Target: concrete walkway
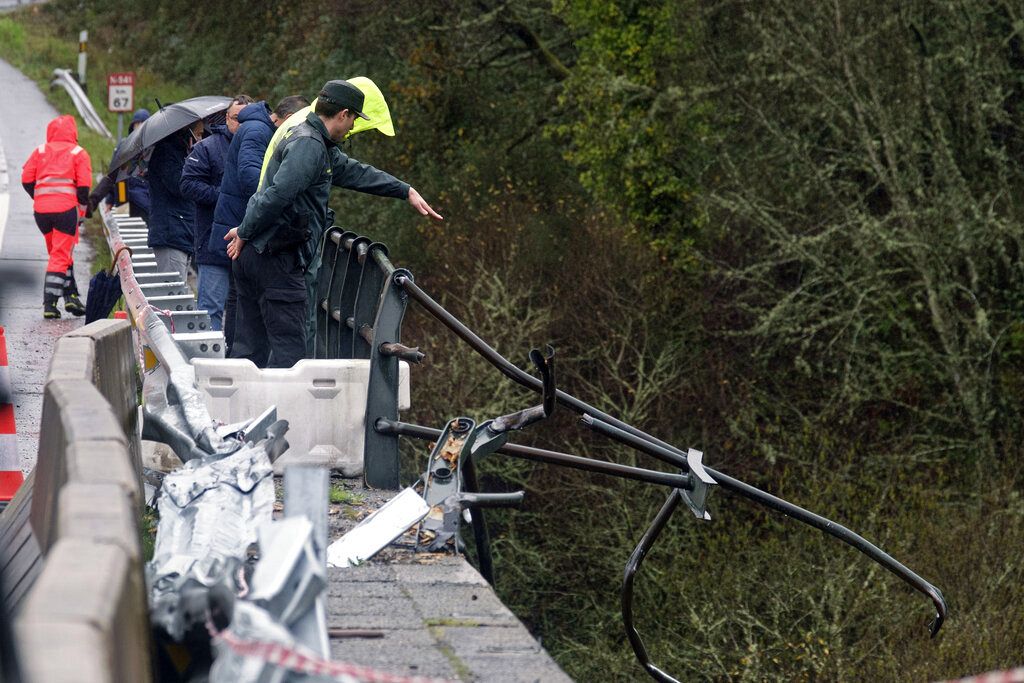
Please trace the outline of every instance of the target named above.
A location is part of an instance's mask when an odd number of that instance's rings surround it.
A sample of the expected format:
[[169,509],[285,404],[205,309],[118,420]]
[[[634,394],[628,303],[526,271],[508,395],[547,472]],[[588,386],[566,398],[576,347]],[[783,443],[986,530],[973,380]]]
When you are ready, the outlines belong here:
[[[45,141],[46,125],[59,113],[50,106],[34,83],[6,62],[0,60],[0,144],[0,163],[6,171],[7,189],[3,188],[3,173],[0,171],[0,195],[6,194],[8,202],[0,196],[0,324],[6,331],[20,463],[0,463],[0,469],[20,467],[27,474],[35,464],[42,410],[42,391],[54,343],[61,335],[83,324],[81,318],[65,317],[58,321],[47,321],[42,318],[42,289],[47,256],[44,241],[34,222],[31,199],[20,186],[21,168],[34,147]],[[76,278],[84,294],[88,283],[91,252],[83,242],[75,250],[75,268]],[[8,209],[5,218],[3,209],[6,204]]]
[[[331,639],[331,660],[367,666],[398,676],[424,676],[459,682],[532,683],[572,683],[570,679],[464,557],[439,554],[415,553],[401,543],[390,546],[361,566],[345,569],[329,569],[328,623],[331,628],[365,635]],[[329,541],[336,540],[399,492],[367,489],[361,481],[334,479],[333,483],[348,490],[347,502],[329,506]],[[408,542],[413,539],[408,534],[399,541]]]

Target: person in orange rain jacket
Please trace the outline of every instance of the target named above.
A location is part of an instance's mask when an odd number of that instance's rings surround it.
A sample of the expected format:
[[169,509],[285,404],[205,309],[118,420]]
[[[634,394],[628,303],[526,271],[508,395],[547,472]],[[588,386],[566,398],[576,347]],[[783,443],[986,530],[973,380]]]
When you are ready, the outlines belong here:
[[78,227],[81,219],[85,216],[92,176],[91,161],[87,152],[77,144],[77,128],[74,118],[69,115],[60,115],[47,125],[47,141],[33,150],[22,169],[22,185],[34,201],[34,214],[37,225],[44,236],[49,257],[44,285],[44,318],[55,319],[61,316],[56,302],[63,295],[65,310],[77,316],[85,315],[85,308],[80,298],[73,272],[73,250],[78,240]]

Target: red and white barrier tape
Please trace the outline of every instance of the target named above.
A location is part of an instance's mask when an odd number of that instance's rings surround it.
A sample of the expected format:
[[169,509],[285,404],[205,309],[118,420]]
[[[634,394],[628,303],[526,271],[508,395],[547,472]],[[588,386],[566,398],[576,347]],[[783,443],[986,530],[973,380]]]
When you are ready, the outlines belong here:
[[324,660],[306,651],[270,642],[246,641],[240,639],[226,629],[218,633],[214,633],[214,637],[224,643],[235,653],[241,656],[256,658],[278,667],[305,674],[332,677],[342,683],[451,683],[442,679],[431,678],[416,676],[412,677],[390,674],[369,668],[341,662],[335,662]]
[[944,681],[940,683],[1024,683],[1024,666],[1010,670],[1000,671],[993,671],[977,675],[954,680]]

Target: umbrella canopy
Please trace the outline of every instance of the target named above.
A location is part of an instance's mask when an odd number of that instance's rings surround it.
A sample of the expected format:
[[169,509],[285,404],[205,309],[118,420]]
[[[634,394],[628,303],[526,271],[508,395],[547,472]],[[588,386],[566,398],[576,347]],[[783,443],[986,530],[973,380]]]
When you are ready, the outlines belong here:
[[120,167],[141,155],[144,151],[175,132],[197,121],[226,110],[232,103],[232,98],[224,96],[200,96],[172,104],[162,108],[134,129],[132,133],[120,143],[111,162],[112,170]]

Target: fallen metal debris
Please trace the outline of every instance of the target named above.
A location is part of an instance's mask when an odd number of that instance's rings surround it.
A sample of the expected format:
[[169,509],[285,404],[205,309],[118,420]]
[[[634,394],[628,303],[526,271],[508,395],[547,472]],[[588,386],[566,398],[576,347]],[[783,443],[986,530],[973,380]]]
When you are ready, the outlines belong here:
[[153,559],[147,566],[147,582],[150,586],[151,622],[178,643],[186,634],[205,621],[205,613],[196,614],[182,608],[180,602],[187,599],[181,590],[188,585],[209,587],[224,580],[227,565],[244,560],[249,545],[256,542],[259,525],[270,521],[275,497],[269,452],[276,438],[272,437],[255,444],[248,444],[231,455],[221,458],[214,456],[192,460],[164,478],[159,504],[160,517]]
[[423,519],[431,509],[424,500],[411,486],[405,489],[327,548],[327,566],[344,568],[356,566],[370,558]]

